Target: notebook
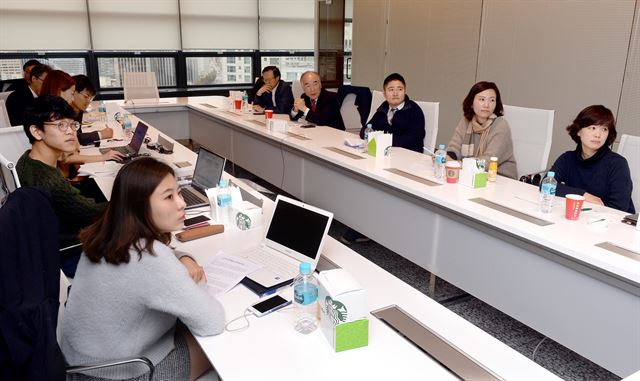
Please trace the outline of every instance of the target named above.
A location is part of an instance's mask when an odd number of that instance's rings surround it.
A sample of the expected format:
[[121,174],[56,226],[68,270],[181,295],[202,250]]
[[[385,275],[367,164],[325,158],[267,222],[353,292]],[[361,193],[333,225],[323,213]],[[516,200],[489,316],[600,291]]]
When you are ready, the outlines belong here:
[[195,208],[209,205],[209,201],[206,193],[206,189],[212,188],[216,187],[221,177],[224,170],[226,159],[201,146],[199,151],[192,182],[191,184],[181,189],[182,196],[187,205],[187,209]]
[[320,257],[323,245],[333,218],[332,213],[278,194],[274,207],[272,215],[261,244],[257,247],[234,254],[250,260],[264,266],[245,277],[242,282],[254,291],[256,285],[261,289],[267,290],[272,287],[290,283],[298,273],[299,264],[304,261],[311,263],[311,270],[314,270]]
[[124,146],[120,146],[104,148],[100,148],[100,152],[104,154],[110,150],[115,150],[120,152],[126,156],[133,156],[137,155],[140,149],[143,142],[148,129],[148,126],[141,122],[138,122],[132,138],[129,144]]

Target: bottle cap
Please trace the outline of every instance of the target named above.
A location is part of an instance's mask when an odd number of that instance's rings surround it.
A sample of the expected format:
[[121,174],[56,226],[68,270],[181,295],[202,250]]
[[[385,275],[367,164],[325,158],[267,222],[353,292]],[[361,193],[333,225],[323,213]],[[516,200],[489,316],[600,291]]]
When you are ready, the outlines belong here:
[[367,128],[372,128],[372,124],[370,122],[368,125],[367,123]]
[[311,270],[311,267],[309,263],[307,262],[301,262],[299,266],[300,273],[305,275],[310,274]]
[[497,157],[493,156],[489,158],[491,159],[489,160],[493,161],[497,161],[499,159]]
[[443,150],[444,148],[445,150],[445,145],[443,144],[439,144],[438,148]]
[[228,185],[228,180],[224,179],[220,179],[219,184],[220,187],[227,187]]
[[549,177],[553,177],[555,176],[555,172],[553,171],[548,171],[547,176]]

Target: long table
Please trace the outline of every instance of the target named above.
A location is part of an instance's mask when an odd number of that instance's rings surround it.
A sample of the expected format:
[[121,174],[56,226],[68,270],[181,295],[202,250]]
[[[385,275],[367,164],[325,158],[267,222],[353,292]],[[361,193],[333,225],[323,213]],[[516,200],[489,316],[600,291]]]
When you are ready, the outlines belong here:
[[[333,351],[320,330],[305,336],[294,331],[292,310],[285,310],[261,318],[249,317],[250,328],[238,333],[225,332],[215,337],[195,337],[209,359],[223,379],[227,381],[260,379],[269,380],[324,380],[332,378],[377,380],[422,378],[444,380],[460,379],[437,361],[419,349],[397,332],[370,315],[369,343],[366,347],[339,353]],[[374,310],[391,305],[397,305],[451,346],[492,375],[493,379],[514,380],[554,380],[558,378],[552,374],[395,277],[349,249],[329,236],[322,252],[324,256],[346,270],[367,289],[369,310]],[[260,228],[244,231],[228,226],[223,234],[183,243],[173,242],[178,249],[189,253],[203,265],[221,251],[232,253],[258,244],[264,233]],[[259,298],[241,284],[220,298],[224,306],[228,321],[241,314]],[[177,143],[173,155],[162,155],[153,151],[143,151],[168,162],[187,161],[195,163],[196,155]],[[107,198],[111,197],[112,175],[97,177],[96,181]],[[272,208],[272,201],[264,198],[263,215],[266,220]],[[148,134],[152,139],[157,138],[158,131],[151,127]],[[282,292],[286,297],[291,298],[291,287]],[[258,193],[248,188],[256,197],[265,198]],[[244,186],[241,180],[234,182]]]

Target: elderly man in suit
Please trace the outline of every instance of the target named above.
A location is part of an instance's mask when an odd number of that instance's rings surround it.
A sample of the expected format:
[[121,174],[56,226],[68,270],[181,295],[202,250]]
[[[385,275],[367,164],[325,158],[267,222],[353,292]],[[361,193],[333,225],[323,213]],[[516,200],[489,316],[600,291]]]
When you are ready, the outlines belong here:
[[308,71],[303,73],[300,80],[304,93],[301,98],[295,100],[290,115],[291,120],[305,119],[307,122],[325,126],[329,126],[341,130],[346,130],[340,113],[340,107],[337,99],[337,95],[322,88],[321,80],[319,74],[313,71]]

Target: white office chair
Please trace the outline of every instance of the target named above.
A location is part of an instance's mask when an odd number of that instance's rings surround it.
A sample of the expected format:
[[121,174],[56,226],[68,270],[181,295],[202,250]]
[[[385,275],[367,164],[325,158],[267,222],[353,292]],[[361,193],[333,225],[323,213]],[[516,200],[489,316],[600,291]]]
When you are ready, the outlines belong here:
[[300,81],[298,80],[293,80],[292,83],[292,91],[294,99],[299,99],[302,95],[304,92]]
[[22,126],[0,128],[0,174],[9,193],[21,186],[17,173],[15,169],[15,165],[22,154],[31,146],[25,133]]
[[9,127],[11,126],[10,120],[8,114],[5,102],[5,100],[1,99],[0,100],[0,128]]
[[633,183],[632,200],[637,211],[640,209],[640,137],[631,135],[623,134],[620,141],[617,151],[617,153],[626,158],[630,169],[632,182]]
[[370,121],[373,116],[378,108],[385,100],[384,94],[380,91],[376,90],[372,90],[372,98],[371,107],[369,115],[366,121]]
[[350,93],[345,96],[340,109],[341,116],[347,132],[358,134],[361,129],[361,118],[356,105],[355,106],[356,94]]
[[6,102],[9,96],[13,91],[7,91],[5,92],[0,92],[0,100],[2,100]]
[[422,110],[425,117],[425,130],[424,147],[431,152],[435,152],[436,141],[437,137],[438,130],[439,112],[439,102],[432,102],[416,101]]
[[147,103],[159,103],[159,92],[155,72],[125,72],[123,81],[124,95],[125,102],[143,101]]
[[536,173],[546,169],[552,141],[553,124],[555,111],[504,105],[504,116],[510,125],[512,136],[514,153],[517,164],[518,172],[518,177],[528,174]]

